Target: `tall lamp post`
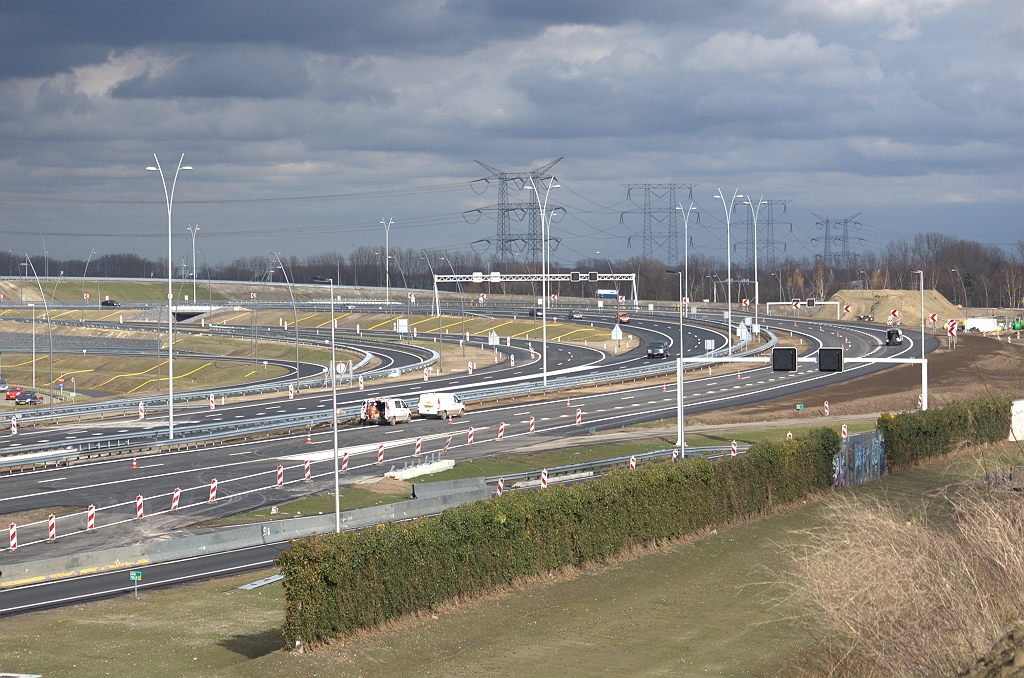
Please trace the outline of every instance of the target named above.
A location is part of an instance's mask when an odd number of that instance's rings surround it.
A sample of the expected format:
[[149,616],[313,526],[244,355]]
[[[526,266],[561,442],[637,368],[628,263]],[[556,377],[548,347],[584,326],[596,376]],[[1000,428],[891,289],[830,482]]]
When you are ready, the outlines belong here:
[[964,307],[967,308],[969,304],[966,288],[963,277],[957,268],[952,268],[951,271],[956,273],[960,279],[964,295]]
[[732,286],[731,253],[731,215],[736,199],[744,197],[738,193],[738,187],[734,192],[732,200],[727,204],[720,188],[719,187],[718,194],[714,197],[722,200],[725,211],[727,238],[727,263],[728,273],[727,277],[728,283],[728,329],[727,333],[728,351],[728,355],[731,355],[732,349]]
[[547,213],[547,204],[551,189],[560,187],[556,182],[555,178],[551,177],[548,182],[543,203],[541,203],[539,192],[531,175],[529,187],[524,185],[524,189],[533,191],[536,197],[540,214],[541,226],[542,254],[542,304],[541,308],[542,316],[542,357],[543,387],[547,387],[547,354],[546,345],[547,339],[546,328],[548,293],[548,279],[549,257],[548,244],[550,233],[550,225]]
[[197,233],[199,229],[198,223],[194,228],[190,225],[187,229],[191,234],[192,244],[192,266],[193,288],[193,303],[197,303],[196,280],[197,274],[195,241]]
[[[439,374],[443,374],[443,335],[442,318],[440,309],[439,296],[436,300],[439,325],[438,335],[439,349]],[[432,280],[435,280],[435,275],[432,268],[432,264],[424,251],[423,260],[427,262],[431,275]],[[434,288],[436,293],[436,282],[434,282]]]
[[913,270],[911,274],[916,274],[920,275],[921,307],[921,348],[922,370],[922,391],[921,395],[922,403],[922,410],[926,411],[928,407],[927,380],[927,364],[925,360],[925,323],[924,300],[924,270]]
[[292,288],[292,284],[284,267],[278,252],[272,251],[284,276],[289,293],[293,310],[293,317],[295,333],[295,390],[299,391],[299,381],[300,377],[299,370],[299,332],[297,314],[297,309]]
[[688,245],[689,241],[688,234],[688,221],[692,211],[697,215],[696,223],[699,223],[699,212],[695,212],[695,208],[694,204],[691,200],[690,206],[684,211],[680,202],[677,206],[677,209],[683,212],[684,220],[684,264],[685,294],[682,298],[686,300],[688,310],[689,297],[688,284],[689,280],[688,275]]
[[[463,348],[463,356],[466,356],[465,340],[466,342],[465,318],[466,320],[463,289],[458,281],[456,281],[459,292],[462,317],[462,339],[460,339],[460,344]],[[456,274],[452,262],[446,256],[441,258],[448,263],[454,277]],[[438,302],[438,307],[439,315],[440,317],[439,301]]]
[[391,313],[390,300],[390,288],[389,265],[390,256],[389,241],[389,235],[390,227],[394,224],[394,219],[389,219],[386,223],[383,217],[380,222],[385,228],[386,243],[385,264],[386,290],[386,300],[390,316]]
[[337,414],[337,368],[335,346],[335,324],[334,320],[335,312],[333,286],[334,280],[330,278],[331,314],[331,352],[332,358],[330,367],[332,387],[332,425],[334,456],[335,486],[335,505],[336,533],[340,533],[340,494],[339,461]]
[[91,262],[91,258],[95,253],[94,247],[91,251],[86,263],[85,268],[83,272],[82,285],[82,308],[81,323],[84,324],[84,311],[86,306],[85,299],[85,289],[86,277],[89,264]]
[[155,171],[159,173],[164,190],[168,217],[168,290],[167,294],[168,304],[168,429],[169,439],[173,439],[174,434],[173,427],[173,295],[172,281],[173,271],[172,248],[172,212],[174,192],[178,175],[181,170],[193,170],[191,166],[182,166],[184,154],[180,157],[170,191],[168,192],[164,175],[156,154],[154,152],[155,167],[146,167],[147,171]]
[[754,261],[753,278],[755,282],[755,301],[754,324],[758,324],[759,286],[757,283],[758,279],[757,239],[757,223],[759,212],[761,206],[767,204],[762,195],[757,202],[755,207],[749,197],[744,202],[750,209],[753,215],[753,231]]
[[685,448],[684,435],[685,431],[684,416],[684,365],[685,351],[683,317],[683,298],[684,290],[683,286],[684,272],[680,271],[673,271],[669,269],[666,273],[679,276],[680,290],[679,288],[680,299],[679,356],[677,360],[677,414],[678,418],[677,429],[677,444],[681,450],[681,456],[685,456]]

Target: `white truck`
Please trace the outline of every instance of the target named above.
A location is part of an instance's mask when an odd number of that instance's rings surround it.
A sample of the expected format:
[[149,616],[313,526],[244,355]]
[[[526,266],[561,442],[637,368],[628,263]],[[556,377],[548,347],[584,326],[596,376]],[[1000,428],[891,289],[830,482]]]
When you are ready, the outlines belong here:
[[404,400],[397,398],[369,398],[362,403],[360,413],[360,424],[386,424],[394,426],[397,422],[410,422],[412,417],[411,409]]
[[419,395],[418,406],[418,413],[420,417],[435,416],[445,420],[449,416],[462,417],[465,411],[465,405],[456,394],[439,392],[424,392]]

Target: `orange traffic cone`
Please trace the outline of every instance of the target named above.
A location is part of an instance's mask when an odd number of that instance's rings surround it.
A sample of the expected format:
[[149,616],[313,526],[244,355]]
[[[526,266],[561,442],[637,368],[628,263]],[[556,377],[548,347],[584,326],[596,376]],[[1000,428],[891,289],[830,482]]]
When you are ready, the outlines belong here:
[[448,417],[448,424],[451,425],[453,424],[453,419],[451,414],[449,414]]
[[133,469],[138,468],[137,463],[137,459],[135,455],[133,455],[132,467]]
[[742,378],[741,373],[737,373],[737,378],[738,380]]
[[311,429],[307,432],[306,444],[312,444],[311,433]]
[[570,399],[568,396],[566,402],[566,407],[571,407],[570,400]]
[[663,393],[667,392],[667,385],[665,384],[663,384],[662,391]]

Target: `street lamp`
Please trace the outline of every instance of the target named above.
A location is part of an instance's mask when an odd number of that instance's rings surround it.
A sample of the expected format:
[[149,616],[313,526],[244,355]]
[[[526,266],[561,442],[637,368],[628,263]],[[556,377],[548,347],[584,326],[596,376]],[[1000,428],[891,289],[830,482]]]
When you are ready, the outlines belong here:
[[754,324],[758,324],[759,285],[757,284],[758,278],[757,251],[757,222],[759,211],[761,206],[767,204],[762,195],[759,199],[755,207],[752,203],[749,197],[743,202],[751,209],[753,216],[753,234],[754,256],[754,273],[753,277],[755,282],[755,301]]
[[443,329],[439,298],[436,294],[437,289],[436,284],[436,278],[432,268],[432,263],[424,250],[423,260],[427,262],[431,277],[434,282],[435,300],[437,306],[437,310],[439,326],[438,334],[439,350],[439,374],[443,374]]
[[956,272],[960,279],[964,295],[964,306],[966,309],[969,305],[969,302],[963,277],[960,273],[957,268],[953,267],[950,272]]
[[192,166],[182,166],[184,154],[180,157],[170,191],[168,192],[164,175],[156,154],[154,152],[155,167],[147,167],[146,171],[157,171],[160,176],[165,193],[165,200],[167,208],[168,220],[168,324],[169,333],[168,350],[168,427],[169,439],[173,439],[173,319],[173,291],[172,284],[173,270],[172,247],[172,215],[173,199],[178,173],[182,170],[192,170]]
[[335,505],[336,533],[340,533],[340,499],[339,458],[337,412],[337,371],[335,341],[335,324],[334,320],[335,312],[333,286],[334,280],[330,278],[331,316],[331,352],[332,358],[330,367],[332,387],[332,425],[334,456],[335,486]]
[[769,274],[773,277],[776,277],[779,283],[779,291],[780,289],[779,297],[779,301],[782,302],[783,300],[783,292],[782,283],[781,270],[779,274],[773,273]]
[[731,240],[731,215],[736,199],[744,197],[738,193],[738,188],[734,191],[734,195],[728,206],[725,201],[724,196],[719,187],[718,194],[713,197],[721,199],[725,210],[727,238],[728,298],[728,330],[727,334],[728,350],[728,355],[731,355],[732,347],[732,301]]
[[[688,236],[688,222],[691,212],[696,211],[692,200],[690,206],[684,211],[680,202],[677,206],[677,209],[684,213],[684,266],[685,288],[685,295],[684,297],[687,301],[687,310],[689,297],[688,284],[688,245],[689,241]],[[696,223],[699,223],[699,212],[696,212]]]
[[541,222],[542,256],[542,304],[541,308],[542,316],[542,359],[543,385],[546,389],[547,381],[546,321],[547,317],[549,255],[548,246],[550,224],[547,218],[547,204],[551,189],[560,187],[554,177],[550,177],[542,205],[539,192],[531,175],[529,187],[524,185],[524,189],[533,191],[537,200]]
[[196,235],[199,229],[198,223],[194,228],[191,225],[186,228],[191,233],[192,243],[192,266],[193,288],[193,303],[196,303],[197,299],[196,284],[197,269],[196,264],[196,254],[195,241]]
[[928,407],[927,380],[927,364],[925,361],[925,325],[924,302],[924,270],[912,270],[912,274],[919,274],[921,283],[920,289],[921,293],[921,348],[922,370],[922,391],[921,395],[922,403],[922,410],[926,411]]
[[36,330],[35,326],[36,316],[34,303],[29,303],[28,305],[32,310],[32,388],[35,389],[36,385]]
[[95,253],[94,247],[91,251],[86,263],[85,268],[83,272],[82,285],[82,308],[81,323],[84,324],[84,311],[86,306],[85,299],[85,289],[86,277],[89,264],[91,262],[91,258]]
[[390,288],[389,265],[390,256],[389,241],[389,235],[390,227],[394,224],[394,219],[389,219],[387,222],[382,218],[380,223],[385,226],[386,244],[385,268],[386,284],[386,300],[389,311],[389,315],[391,314],[390,303]]
[[295,334],[295,390],[299,391],[299,332],[297,314],[297,309],[292,288],[292,284],[284,267],[278,252],[272,251],[285,278],[286,285],[289,293],[293,310],[293,315]]
[[[466,349],[465,344],[466,340],[465,319],[465,309],[463,293],[463,289],[460,282],[456,279],[456,283],[459,290],[461,311],[462,313],[462,339],[460,339],[460,345],[462,345],[462,350],[463,356],[466,356]],[[451,261],[445,255],[445,257],[440,258],[448,263],[454,277],[457,276]],[[439,300],[438,301],[438,312],[440,318],[440,313]],[[439,321],[439,328],[440,326],[440,319]]]
[[683,284],[684,272],[666,270],[667,274],[679,275],[680,313],[679,324],[679,356],[677,360],[677,414],[678,418],[677,429],[677,444],[680,448],[681,455],[685,457],[685,448],[684,435],[685,431],[684,416],[684,370],[683,360],[685,356],[685,349],[683,319]]

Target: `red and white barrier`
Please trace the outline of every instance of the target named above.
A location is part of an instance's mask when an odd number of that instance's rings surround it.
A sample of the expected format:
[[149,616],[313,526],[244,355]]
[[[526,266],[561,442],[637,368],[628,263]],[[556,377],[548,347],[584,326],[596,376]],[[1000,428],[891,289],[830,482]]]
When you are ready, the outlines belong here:
[[677,461],[679,454],[678,450],[673,450],[672,455],[672,461],[675,462]]
[[56,539],[55,521],[55,517],[52,513],[48,518],[48,540],[52,541]]
[[792,440],[793,439],[793,435],[791,431],[788,431],[787,434],[787,438],[788,440]]
[[442,455],[445,451],[446,453],[452,441],[452,436],[448,436],[442,451]]
[[420,437],[417,437],[415,441],[415,449],[414,456],[419,456],[422,451],[422,441]]
[[211,503],[216,502],[217,498],[217,480],[212,478],[210,486],[209,502]]
[[17,434],[17,419],[16,415],[12,415],[10,423],[10,428],[12,436]]
[[497,438],[498,440],[502,440],[504,436],[505,427],[505,423],[504,422],[500,422],[499,427]]
[[288,392],[288,396],[289,400],[294,399],[295,389],[293,384],[289,384]]
[[215,410],[215,397],[213,393],[209,394],[209,409],[211,410]]
[[582,424],[582,410],[578,408],[576,411],[575,424],[578,426]]
[[631,470],[635,470],[636,468],[636,460],[635,456],[630,456],[629,466]]
[[12,551],[18,549],[17,534],[17,528],[15,523],[10,523],[9,528],[10,544],[10,548]]
[[358,380],[358,386],[359,390],[363,390],[364,388],[364,381],[363,376],[360,376]]
[[504,487],[504,482],[503,478],[499,478],[497,483],[496,496],[500,497],[503,495]]
[[347,472],[348,468],[349,455],[347,451],[344,451],[342,459],[342,466],[341,470],[344,472]]
[[384,464],[384,446],[382,442],[378,446],[377,464]]
[[426,382],[428,381],[429,373],[429,369],[424,367],[423,372],[423,381]]
[[543,469],[541,475],[541,488],[546,489],[548,485],[548,474],[546,469]]
[[918,408],[921,408],[923,404],[923,394],[919,394],[918,398],[917,403]]
[[138,417],[141,421],[145,419],[145,404],[142,402],[139,403],[138,412]]
[[824,412],[825,416],[829,416],[830,414],[829,404],[828,401],[824,401]]
[[475,428],[471,427],[468,430],[468,439],[467,441],[470,445],[474,443],[474,429]]
[[737,442],[734,440],[731,445],[731,456],[733,457],[737,456]]
[[532,348],[532,343],[531,341],[528,345],[530,353],[531,360],[535,358],[535,352],[533,346]]
[[141,521],[144,517],[144,504],[143,497],[141,494],[136,496],[136,501],[137,519]]
[[569,399],[568,395],[566,401],[566,406],[567,408],[571,407],[570,397]]
[[533,416],[531,416],[529,420],[529,432],[531,433],[535,433],[535,420]]
[[95,529],[95,505],[89,505],[87,512],[87,530],[91,531]]
[[180,488],[176,487],[173,493],[171,506],[171,510],[174,511],[178,510],[180,499]]
[[510,367],[515,367],[515,358],[514,354],[509,354],[510,363]]
[[284,483],[284,477],[283,466],[279,465],[277,468],[276,475],[277,480],[275,485],[279,488],[282,488]]
[[847,439],[848,435],[848,431],[847,424],[843,424],[842,427],[842,437],[844,440]]
[[304,482],[311,482],[311,468],[309,460],[304,460]]
[[467,367],[467,371],[469,376],[470,375],[471,376],[473,372],[473,366],[472,362],[468,362]]

